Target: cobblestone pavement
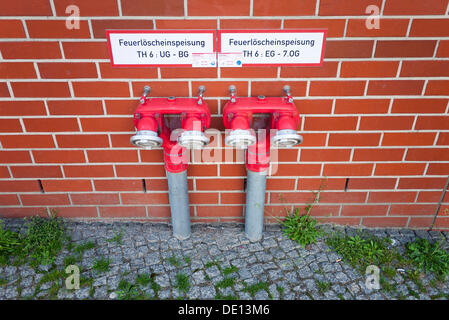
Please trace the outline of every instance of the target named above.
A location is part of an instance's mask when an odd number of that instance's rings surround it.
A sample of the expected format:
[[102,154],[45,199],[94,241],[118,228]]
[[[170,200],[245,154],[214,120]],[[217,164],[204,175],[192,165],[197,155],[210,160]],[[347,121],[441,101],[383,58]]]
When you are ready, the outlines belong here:
[[[149,297],[164,299],[215,299],[219,298],[254,299],[394,299],[402,298],[409,299],[447,299],[449,292],[449,282],[432,287],[432,276],[428,275],[421,279],[426,289],[424,294],[415,283],[398,273],[392,283],[398,292],[394,295],[383,290],[370,290],[365,287],[365,277],[342,261],[340,256],[331,250],[320,240],[306,249],[285,237],[278,226],[268,226],[261,241],[252,243],[247,240],[240,225],[212,226],[194,225],[189,240],[180,241],[172,237],[171,230],[167,225],[127,222],[80,222],[68,221],[67,225],[75,245],[91,241],[95,242],[96,247],[85,251],[80,267],[82,271],[81,277],[87,285],[82,285],[80,289],[67,290],[62,279],[56,286],[45,282],[35,297],[47,299],[53,289],[53,297],[61,299],[115,299],[123,297],[124,292],[135,293],[132,288],[137,288]],[[25,299],[32,296],[38,283],[51,266],[41,266],[39,273],[27,266],[0,267],[0,277],[6,280],[4,285],[0,286],[0,299]],[[398,248],[406,242],[421,237],[449,240],[449,233],[389,229],[363,230],[379,236],[393,238]],[[102,272],[93,269],[93,265],[100,256],[110,260],[109,270]],[[23,226],[23,220],[10,219],[5,221],[5,228],[20,230]],[[353,234],[357,229],[323,225],[327,231],[338,230]],[[69,253],[64,250],[56,259],[56,265],[64,271],[64,259]],[[144,274],[150,275],[150,279],[138,287],[138,276]],[[123,286],[123,280],[132,285]]]

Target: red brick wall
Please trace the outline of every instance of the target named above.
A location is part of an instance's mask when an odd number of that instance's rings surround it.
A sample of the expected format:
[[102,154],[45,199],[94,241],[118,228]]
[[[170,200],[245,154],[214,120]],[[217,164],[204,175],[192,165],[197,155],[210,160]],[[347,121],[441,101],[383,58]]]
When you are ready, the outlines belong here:
[[[132,148],[128,138],[134,133],[132,116],[144,84],[152,87],[152,96],[195,96],[198,85],[207,85],[206,97],[213,114],[212,128],[222,129],[221,110],[227,100],[229,84],[236,84],[239,96],[281,95],[282,85],[292,85],[295,102],[303,117],[300,129],[305,141],[299,148],[280,150],[278,172],[268,179],[266,199],[267,218],[285,214],[284,209],[302,208],[313,199],[312,190],[318,189],[321,180],[327,177],[327,184],[312,214],[326,221],[363,226],[429,227],[438,207],[449,173],[449,29],[448,0],[242,0],[236,1],[214,0],[15,0],[0,2],[0,217],[20,217],[38,213],[45,215],[55,208],[61,216],[93,218],[133,218],[168,221],[169,217],[167,189],[161,150],[145,151]],[[104,29],[137,29],[329,28],[323,67],[267,67],[207,69],[175,68],[111,68]],[[222,163],[199,163],[189,166],[190,197],[192,220],[198,222],[242,221],[244,205],[244,164]],[[81,13],[80,30],[65,29],[66,7],[72,4],[78,5]],[[367,30],[365,26],[367,5],[378,5],[381,10],[380,30]],[[439,209],[436,228],[449,228],[449,192]]]

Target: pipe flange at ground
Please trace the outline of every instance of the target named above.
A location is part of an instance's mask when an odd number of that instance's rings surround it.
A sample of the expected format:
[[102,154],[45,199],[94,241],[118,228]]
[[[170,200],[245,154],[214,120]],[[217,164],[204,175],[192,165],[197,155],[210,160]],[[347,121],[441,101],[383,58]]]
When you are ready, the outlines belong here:
[[272,138],[272,143],[277,146],[283,147],[287,147],[295,145],[302,143],[303,139],[301,135],[297,134],[296,130],[294,130],[286,129],[277,131],[276,135]]
[[143,130],[137,132],[136,135],[132,136],[130,139],[131,144],[135,145],[135,146],[143,148],[150,149],[161,146],[163,142],[162,138],[159,137],[156,132],[149,130]]
[[249,130],[236,129],[229,133],[229,134],[225,139],[225,144],[234,147],[242,149],[246,149],[249,146],[255,144],[257,140],[255,135],[251,134],[251,131]]
[[183,147],[193,149],[201,149],[208,145],[210,141],[210,139],[204,135],[204,133],[200,131],[196,131],[190,130],[192,131],[186,131],[182,132],[180,136],[178,138],[178,144],[182,146]]

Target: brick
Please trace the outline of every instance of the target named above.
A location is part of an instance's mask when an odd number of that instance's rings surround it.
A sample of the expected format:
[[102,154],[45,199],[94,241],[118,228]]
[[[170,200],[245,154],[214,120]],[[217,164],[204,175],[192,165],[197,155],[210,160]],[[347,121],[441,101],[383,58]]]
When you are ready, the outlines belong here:
[[100,207],[99,208],[99,213],[100,217],[110,218],[121,217],[146,217],[146,210],[145,206],[102,206]]
[[35,163],[84,163],[85,159],[84,152],[80,150],[53,150],[49,151],[45,150],[33,150],[33,156]]
[[198,164],[190,164],[187,169],[187,174],[190,176],[216,176],[217,174],[217,165],[213,164],[214,165]]
[[390,115],[386,116],[374,116],[360,117],[359,130],[409,130],[412,128],[415,117],[413,116],[393,116]]
[[405,227],[407,223],[408,219],[407,217],[364,217],[366,218],[362,218],[362,222],[361,224],[366,227],[381,227],[385,228],[392,227]]
[[364,19],[350,19],[347,26],[346,37],[405,37],[408,29],[409,21],[408,19],[389,19],[383,18],[379,20],[380,28],[378,29],[374,28],[372,29],[368,29],[366,24],[368,20]]
[[214,206],[198,206],[197,209],[197,216],[202,217],[215,217],[213,216],[220,217],[239,217],[243,215],[243,207],[241,206],[218,206],[220,207]]
[[303,143],[300,145],[304,147],[315,146],[324,146],[326,142],[326,138],[327,134],[325,133],[302,133],[303,139]]
[[168,206],[148,206],[147,208],[149,217],[164,217],[169,218],[171,215],[170,207]]
[[243,179],[235,179],[229,178],[231,179],[196,179],[195,184],[196,182],[196,190],[200,191],[215,190],[243,190]]
[[426,164],[424,163],[377,163],[375,171],[375,175],[395,176],[408,175],[423,175]]
[[415,129],[418,130],[449,130],[449,116],[441,115],[443,116],[418,116],[418,118],[415,125]]
[[368,216],[386,216],[388,210],[388,206],[386,205],[344,205],[346,206],[342,206],[342,209],[340,215],[343,216],[359,216],[363,217]]
[[71,203],[70,202],[67,195],[65,194],[21,194],[20,197],[23,205],[25,206],[48,205],[68,205]]
[[164,167],[160,165],[115,165],[116,169],[117,177],[165,177],[166,173]]
[[30,135],[23,134],[19,135],[14,135],[0,136],[0,141],[3,148],[54,148],[54,144],[52,136],[48,135]]
[[40,190],[37,180],[0,180],[0,192],[39,192]]
[[64,50],[64,56],[68,59],[109,59],[108,46],[106,42],[62,42],[63,52]]
[[277,179],[267,178],[266,185],[266,190],[290,190],[294,189],[295,185],[295,179]]
[[[58,16],[67,16],[66,9],[69,5],[75,5],[79,7],[80,15],[83,16],[114,16],[118,15],[117,1],[113,0],[105,0],[100,3],[95,1],[85,0],[54,0],[55,9]],[[149,7],[150,6],[145,6],[142,8]]]
[[366,200],[367,192],[331,192],[323,191],[320,195],[320,200],[319,198],[320,203],[364,203]]
[[353,77],[357,78],[361,77],[374,78],[391,77],[395,77],[398,69],[399,63],[398,61],[344,61],[341,66],[340,77],[345,78],[349,78]]
[[[161,67],[160,70],[161,74],[161,78],[165,79],[188,78],[217,78],[217,68],[202,68],[180,67],[175,68],[169,67]],[[224,68],[221,72],[223,73]],[[222,77],[224,77],[223,75],[222,73]],[[156,76],[157,78],[157,71]],[[225,68],[228,69],[230,68]]]
[[418,197],[416,202],[420,203],[421,202],[439,202],[441,197],[441,191],[421,191],[418,193]]
[[[449,217],[445,216],[438,216],[436,220],[434,226],[437,229],[439,229],[447,231],[449,228]],[[442,208],[441,207],[440,211],[448,208]]]
[[96,218],[97,216],[97,208],[95,207],[87,207],[72,206],[68,207],[50,207],[50,210],[53,210],[57,212],[58,217],[71,218]]
[[246,178],[246,174],[247,174],[245,165],[241,164],[220,164],[220,175],[223,176],[245,176]]
[[157,68],[128,68],[112,67],[110,63],[106,62],[107,63],[99,63],[101,78],[106,79],[110,78],[121,79],[126,78],[124,79],[133,78],[157,78],[158,76]]
[[448,100],[446,99],[394,99],[391,112],[394,113],[443,113],[445,112]]
[[109,140],[107,135],[96,134],[77,134],[75,135],[69,134],[65,135],[56,135],[56,138],[59,148],[109,148]]
[[[300,96],[305,96],[307,84],[305,81],[252,81],[251,86],[251,96],[263,95],[268,97],[271,96],[280,96],[285,85],[289,85],[291,87],[291,91],[294,93],[295,97]],[[240,91],[237,86],[237,96],[246,96],[247,93]],[[231,82],[228,83],[231,84]]]
[[113,180],[94,180],[94,184],[96,192],[97,191],[143,191],[143,185],[142,180],[121,180],[115,179]]
[[127,82],[116,82],[97,81],[93,82],[72,82],[75,97],[79,97],[129,97],[129,86]]
[[287,3],[274,0],[254,0],[253,7],[253,15],[256,16],[310,16],[315,14],[316,0],[290,1]]
[[96,67],[94,63],[74,63],[58,62],[56,63],[52,62],[50,63],[38,63],[39,72],[42,78],[53,79],[66,79],[89,78],[98,78]]
[[[339,204],[338,206],[332,205],[317,205],[319,206],[314,206],[312,210],[310,212],[311,216],[316,217],[324,217],[338,216],[339,214],[340,208]],[[304,210],[302,207],[299,211],[305,214],[306,212],[304,206]],[[295,209],[296,211],[296,206]]]
[[11,84],[15,97],[29,97],[33,98],[40,97],[44,98],[59,97],[70,97],[70,93],[67,82],[11,82]]
[[361,219],[360,218],[356,218],[350,217],[352,218],[342,217],[317,217],[317,220],[321,223],[334,223],[340,225],[359,226],[360,224]]
[[111,139],[111,145],[113,148],[118,147],[126,147],[126,148],[130,147],[130,137],[134,134],[112,134],[110,135]]
[[[162,82],[156,81],[157,82],[148,81],[143,82],[132,82],[132,88],[133,96],[140,98],[142,94],[144,86],[148,84],[151,88],[151,97],[165,97],[169,96],[184,97],[189,97],[188,82],[184,81],[166,81]],[[212,82],[208,82],[205,84],[206,88],[206,96],[212,96],[211,91],[212,85],[207,86]],[[205,82],[201,82],[201,84],[197,84],[193,82],[192,85],[192,92],[196,92],[197,88]]]
[[373,49],[374,42],[371,40],[334,40],[330,40],[326,42],[324,58],[371,58]]
[[437,143],[437,145],[449,145],[449,133],[440,132],[439,135]]
[[[218,193],[208,193],[190,192],[189,195],[189,203],[192,204],[218,204]],[[234,193],[229,193],[229,195],[234,195]],[[223,193],[222,196],[224,195]]]
[[449,40],[440,40],[438,47],[437,54],[436,52],[436,57],[449,57]]
[[25,0],[18,0],[13,2],[4,2],[0,3],[0,11],[2,14],[2,16],[53,16],[49,1],[43,0],[37,0],[32,2]]
[[371,175],[372,170],[373,166],[372,164],[324,164],[323,175],[326,176],[364,176]]
[[31,163],[31,159],[30,154],[28,151],[0,151],[0,163]]
[[168,204],[169,202],[168,197],[168,193],[121,193],[121,199],[123,204]]
[[277,78],[277,67],[261,67],[249,66],[251,67],[229,68],[221,68],[220,78],[234,78],[232,79],[239,78]]
[[9,206],[20,205],[19,201],[18,200],[17,195],[11,194],[7,194],[3,195],[0,195],[0,205],[3,206]]
[[[0,23],[0,38],[24,38],[26,37],[22,22],[21,20],[1,20]],[[2,49],[2,53],[3,55],[3,51]]]
[[61,178],[62,174],[60,166],[11,166],[10,168],[14,178]]
[[[148,162],[163,163],[164,161],[163,154],[164,153],[159,150],[146,150],[140,149],[139,152],[140,152],[140,156],[141,162],[147,163]],[[129,140],[128,143],[129,145]]]
[[407,152],[406,159],[406,161],[440,161],[438,162],[445,161],[449,161],[449,148],[420,148],[412,149],[414,148],[409,148]]
[[[217,21],[215,20],[204,19],[196,20],[188,20],[182,19],[184,20],[174,19],[156,19],[156,28],[159,29],[184,29],[182,30],[189,29],[217,29]],[[221,29],[223,29],[223,20],[220,21]]]
[[352,130],[356,130],[357,121],[357,117],[305,117],[304,129],[308,131],[333,131]]
[[[171,0],[155,2],[149,5],[147,1],[143,0],[121,0],[122,12],[123,16],[184,16],[184,4],[183,0]],[[189,14],[192,15],[190,12],[189,10]]]
[[425,204],[403,204],[399,205],[391,205],[391,208],[389,214],[391,216],[397,216],[395,215],[404,216],[417,215],[421,216],[426,215],[434,215],[437,205],[435,204],[431,205]]
[[366,81],[311,81],[309,91],[309,96],[358,96],[363,95],[365,87]]
[[239,193],[221,193],[221,204],[240,204],[242,205],[246,203],[246,193],[241,192]]
[[323,100],[319,99],[315,100],[316,99],[312,100],[296,100],[295,103],[297,107],[300,114],[330,114],[332,110],[332,106],[333,102],[332,100]]
[[389,108],[390,100],[388,99],[336,99],[334,114],[370,114],[387,113]]
[[422,91],[424,84],[424,80],[373,80],[369,81],[367,95],[420,95]]
[[103,115],[103,108],[101,100],[51,100],[47,102],[48,108],[51,115]]
[[260,19],[254,18],[256,19],[220,19],[220,30],[231,29],[280,29],[281,25],[281,19]]
[[[328,30],[326,36],[328,38],[343,37],[344,33],[346,20],[344,19],[288,19],[287,17],[284,21],[284,29],[299,29],[308,28],[319,29],[323,28]],[[220,25],[221,27],[221,20]]]
[[431,178],[427,177],[421,178],[407,178],[401,177],[399,181],[398,188],[399,189],[443,189],[445,185],[447,179],[443,178]]
[[0,62],[0,77],[6,79],[23,79],[21,78],[36,79],[36,74],[33,63],[29,62]]
[[281,67],[280,77],[285,78],[305,78],[312,77],[310,78],[325,77],[336,77],[337,73],[338,66],[338,62],[334,61],[325,61],[322,66],[316,67]]
[[314,198],[313,194],[309,192],[270,192],[270,203],[273,204],[282,204],[303,203],[309,203],[313,202]]
[[449,19],[413,19],[411,27],[409,37],[445,37],[449,36]]
[[401,161],[403,157],[405,149],[392,149],[355,149],[352,160],[355,161]]
[[1,168],[0,166],[0,178],[10,178],[11,176],[7,167],[6,166],[2,166]]
[[138,157],[137,150],[88,150],[87,155],[89,162],[93,163],[100,162],[138,162]]
[[331,146],[378,146],[381,134],[379,133],[332,133],[329,137],[328,145]]
[[351,149],[302,149],[300,156],[300,161],[311,162],[317,161],[322,162],[345,161],[349,161],[351,153]]
[[376,46],[375,57],[432,57],[433,55],[436,44],[436,40],[379,40]]
[[0,97],[10,97],[9,89],[8,88],[6,84],[7,83],[0,83]]
[[380,8],[382,4],[382,0],[341,0],[337,2],[332,0],[320,0],[319,7],[319,16],[331,16],[362,15],[362,16],[366,14],[366,8],[370,5],[375,5]]
[[369,203],[401,203],[414,202],[416,196],[416,192],[405,192],[399,191],[397,192],[370,192],[368,200]]
[[250,16],[250,0],[245,0],[233,2],[229,2],[224,0],[189,0],[187,6],[188,4],[187,11],[189,16]]
[[[147,191],[168,191],[168,183],[167,179],[145,179]],[[188,179],[189,190],[193,190],[193,179]]]
[[64,173],[65,177],[72,178],[88,177],[86,178],[94,177],[115,177],[114,171],[112,165],[71,165],[69,166],[63,166]]
[[426,88],[425,95],[441,95],[445,96],[449,95],[449,80],[429,80]]
[[61,39],[89,38],[90,38],[90,34],[88,22],[84,20],[79,21],[80,25],[80,29],[67,29],[65,20],[27,20],[26,23],[30,38]]
[[108,114],[121,115],[129,115],[134,113],[139,104],[139,102],[134,99],[132,100],[105,100],[106,113]]
[[24,124],[28,132],[54,132],[75,131],[79,131],[78,123],[75,118],[51,118],[35,119],[31,118],[29,119],[23,119]]
[[433,218],[431,218],[411,217],[407,227],[410,228],[423,228],[428,229],[432,223]]
[[17,119],[0,119],[0,132],[22,132],[22,127],[19,120]]
[[382,142],[382,146],[405,146],[412,145],[410,146],[423,145],[433,145],[435,138],[436,133],[424,132],[417,132],[395,133],[385,132]]
[[[33,41],[32,42],[26,41],[28,42],[14,42],[12,46],[10,42],[0,42],[0,48],[2,55],[4,59],[60,59],[61,55],[60,48],[58,42],[41,41],[37,42]],[[1,30],[0,33],[0,38],[4,38],[1,35]],[[1,29],[1,22],[0,27]]]
[[4,218],[23,218],[31,216],[35,216],[48,217],[48,215],[47,208],[43,207],[20,207],[18,208],[0,208],[0,216]]
[[396,178],[350,178],[348,182],[348,190],[362,190],[383,189],[394,189],[396,185]]
[[290,177],[295,176],[320,176],[321,168],[321,164],[282,164],[282,163],[277,166],[277,169],[274,173],[272,170],[272,175],[275,176],[286,176]]
[[419,0],[401,0],[397,1],[387,1],[384,8],[383,14],[386,15],[444,15],[446,11],[448,2],[445,0],[432,0],[423,2]]
[[118,204],[120,203],[118,194],[108,193],[103,193],[99,194],[93,193],[81,193],[77,194],[70,194],[70,197],[74,205],[99,205]]
[[447,174],[449,171],[449,164],[447,163],[430,163],[426,173],[428,175],[447,175]]
[[298,179],[298,183],[297,190],[307,190],[311,191],[318,190],[344,190],[345,186],[346,179],[340,178],[327,178],[322,179],[314,178],[302,178]]
[[108,19],[97,20],[93,19],[91,22],[92,26],[92,30],[94,38],[106,38],[106,34],[105,30],[110,29],[118,29],[116,30],[125,29],[133,29],[140,30],[153,29],[153,23],[152,19],[134,20],[129,19],[107,20]]
[[72,179],[68,180],[43,180],[42,185],[45,192],[75,192],[88,191],[92,191],[92,188],[90,180],[77,180]]
[[[113,132],[126,131],[124,132],[134,131],[134,126],[133,122],[131,118],[81,118],[80,120],[83,131],[92,132]],[[131,146],[129,143],[127,146]]]
[[3,116],[25,116],[42,115],[46,115],[45,105],[43,101],[0,101],[0,114]]
[[403,77],[445,77],[449,76],[449,61],[403,61],[400,76]]

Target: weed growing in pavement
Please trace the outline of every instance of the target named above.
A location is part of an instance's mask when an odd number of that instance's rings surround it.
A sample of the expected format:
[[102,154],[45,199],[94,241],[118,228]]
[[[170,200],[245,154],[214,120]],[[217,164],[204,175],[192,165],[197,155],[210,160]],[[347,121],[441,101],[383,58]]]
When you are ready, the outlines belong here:
[[176,274],[176,281],[175,286],[180,292],[187,293],[190,287],[189,277],[186,275],[181,273],[177,273],[179,274]]
[[110,259],[107,259],[103,257],[102,257],[98,259],[97,259],[94,264],[92,268],[98,272],[103,273],[109,271],[110,267]]
[[258,292],[262,290],[266,291],[268,294],[269,290],[269,286],[268,283],[264,282],[258,282],[254,284],[248,286],[244,281],[243,283],[244,287],[244,291],[248,292],[251,296],[252,298]]

